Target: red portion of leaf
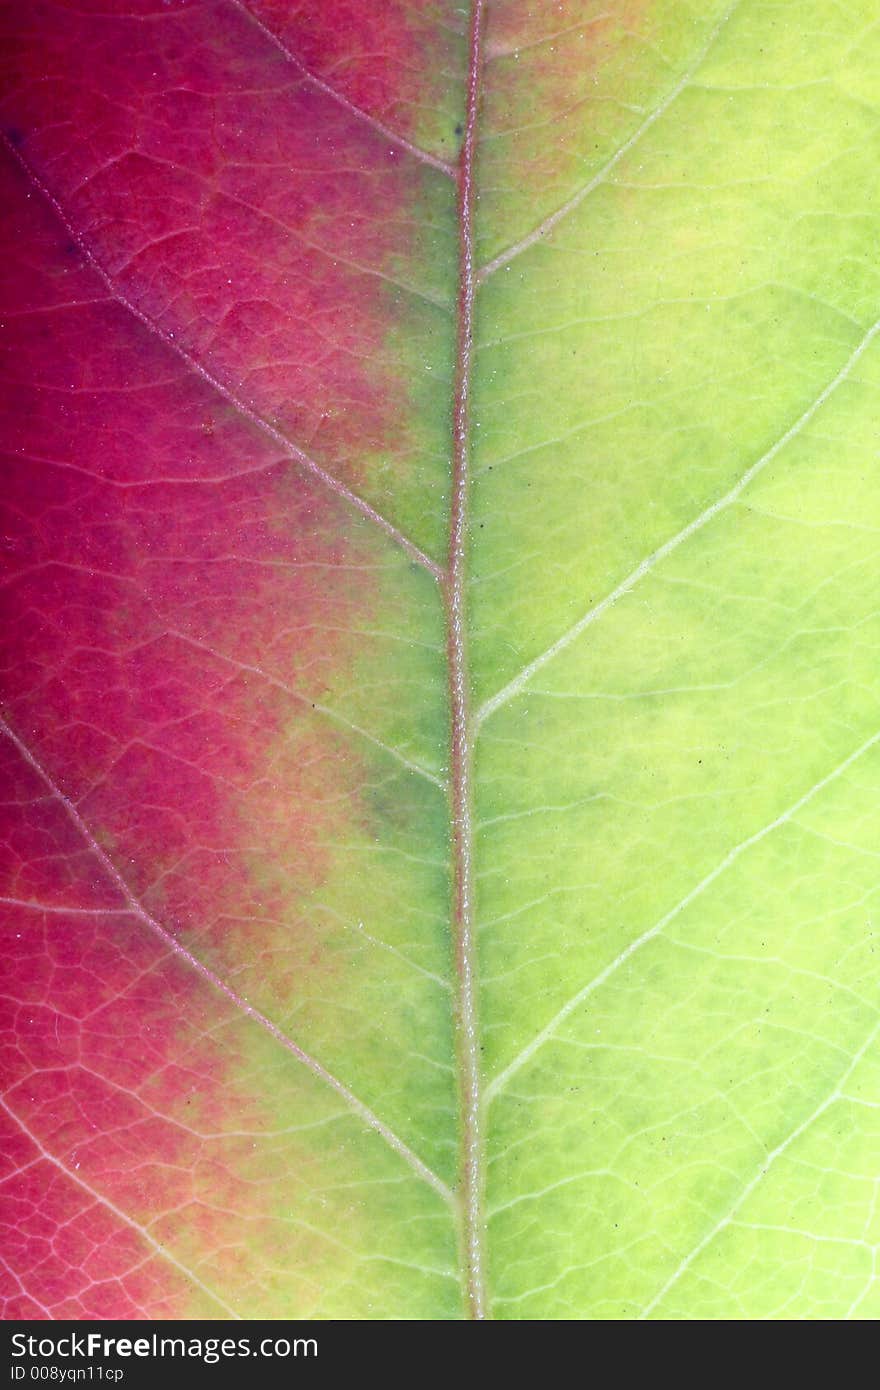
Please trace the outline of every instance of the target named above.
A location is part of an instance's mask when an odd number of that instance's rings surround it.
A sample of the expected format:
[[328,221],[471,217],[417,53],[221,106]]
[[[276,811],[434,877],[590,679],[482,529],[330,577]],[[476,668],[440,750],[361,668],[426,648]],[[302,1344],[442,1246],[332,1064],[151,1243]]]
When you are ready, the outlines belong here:
[[[0,167],[0,197],[8,210],[0,259],[0,424],[6,447],[0,698],[8,730],[0,739],[9,792],[1,813],[3,939],[18,962],[4,1004],[4,1228],[15,1273],[4,1286],[8,1316],[117,1317],[231,1312],[201,1271],[203,1256],[223,1290],[253,1289],[276,1261],[273,1201],[315,1161],[307,1147],[264,1145],[256,1174],[248,1135],[271,1128],[246,1084],[254,1038],[295,1016],[305,1032],[347,963],[307,900],[330,877],[334,843],[374,838],[378,779],[367,767],[376,750],[314,706],[354,687],[378,617],[384,568],[397,566],[400,551],[334,487],[336,475],[367,486],[377,456],[390,502],[426,450],[409,419],[400,335],[436,330],[437,249],[419,243],[418,196],[444,176],[314,82],[235,4],[82,3],[7,8],[2,112],[11,154]],[[286,1244],[284,1264],[308,1284],[316,1237],[305,1224]],[[403,72],[416,49],[402,31],[393,61]],[[331,1104],[345,1115],[355,1097],[331,1085]],[[230,1214],[240,1217],[247,1238],[230,1239]],[[327,25],[342,24],[346,13],[327,7]]]
[[[57,800],[5,739],[0,754],[8,804],[3,825],[11,853],[3,887],[7,907],[0,928],[6,1000],[2,1033],[3,1110],[0,1114],[3,1249],[16,1277],[4,1280],[5,1317],[181,1317],[192,1303],[192,1289],[184,1271],[172,1267],[147,1229],[161,1213],[201,1234],[209,1248],[217,1211],[240,1200],[231,1168],[215,1163],[194,1122],[206,1129],[232,1100],[224,1089],[225,1059],[218,1046],[199,1030],[205,1010],[204,988],[133,916]],[[170,1117],[195,1103],[192,1127]],[[239,1116],[253,1107],[239,1092],[234,1098]],[[71,898],[84,906],[65,910]]]
[[229,3],[175,6],[160,10],[144,0],[131,5],[36,4],[9,10],[3,116],[10,139],[44,181],[120,293],[149,317],[159,335],[186,350],[245,405],[287,430],[297,445],[353,482],[362,479],[364,457],[382,451],[402,460],[413,447],[399,405],[408,395],[407,381],[388,337],[389,303],[408,298],[397,286],[415,276],[413,303],[432,288],[426,253],[418,248],[411,200],[425,172],[409,154],[379,138],[373,129],[308,81],[253,23]]
[[[121,307],[101,297],[98,279],[83,283],[79,265],[71,273],[85,304],[60,303],[74,288],[56,268],[63,240],[48,211],[32,198],[7,264],[15,314],[17,285],[31,286],[43,265],[42,313],[21,316],[12,359],[6,436],[17,456],[9,466],[6,487],[7,531],[16,538],[5,594],[8,610],[3,681],[8,708],[19,730],[39,729],[38,754],[127,863],[132,862],[133,888],[175,921],[223,932],[226,919],[271,916],[273,904],[264,882],[256,898],[246,873],[249,845],[294,873],[294,881],[306,886],[319,871],[321,760],[333,757],[333,734],[273,750],[293,718],[290,696],[246,668],[255,666],[285,684],[319,697],[344,658],[342,635],[356,605],[369,605],[370,592],[361,569],[356,592],[344,562],[358,558],[346,541],[345,508],[241,421]],[[260,836],[251,841],[231,807],[246,803]],[[253,783],[271,768],[277,790]],[[60,308],[47,312],[53,286]]]
[[[307,70],[331,84],[361,110],[414,140],[419,140],[420,116],[444,109],[456,84],[452,73],[464,58],[458,51],[466,34],[465,12],[458,6],[433,0],[386,0],[378,7],[354,0],[250,0],[249,10],[295,52]],[[451,128],[445,143],[436,145],[438,154],[448,154],[457,142]],[[439,60],[438,48],[446,61]]]
[[[272,959],[274,987],[282,992],[301,968],[320,969],[319,943],[289,908],[325,871],[324,806],[360,776],[352,748],[340,759],[333,727],[317,728],[310,702],[345,672],[354,640],[345,630],[374,600],[367,554],[352,536],[350,510],[237,414],[123,306],[114,302],[20,170],[3,167],[3,204],[12,209],[2,267],[2,315],[17,331],[4,359],[3,431],[9,450],[3,501],[6,554],[2,686],[5,713],[146,906],[204,955],[244,961],[261,982]],[[206,1248],[221,1244],[222,1212],[243,1201],[234,1162],[218,1166],[204,1141],[180,1121],[187,1094],[197,1095],[202,1124],[213,1109],[247,1116],[251,1103],[227,1076],[229,1057],[199,1027],[219,1009],[211,991],[132,916],[83,834],[10,744],[3,740],[7,802],[1,821],[6,848],[4,959],[18,961],[6,984],[3,1068],[8,1103],[26,1129],[9,1117],[3,1223],[14,1268],[6,1316],[100,1317],[183,1316],[193,1305],[193,1288],[122,1214],[166,1212]],[[255,1222],[267,1197],[256,1187],[246,1201]],[[206,1293],[203,1311],[219,1311]]]

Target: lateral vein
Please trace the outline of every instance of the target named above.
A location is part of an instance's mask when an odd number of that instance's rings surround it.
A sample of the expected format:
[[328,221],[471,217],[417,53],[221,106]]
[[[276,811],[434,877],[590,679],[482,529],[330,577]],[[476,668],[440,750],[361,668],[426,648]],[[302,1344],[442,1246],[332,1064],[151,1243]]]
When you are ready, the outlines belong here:
[[111,274],[103,266],[70,221],[59,202],[7,137],[1,136],[4,146],[52,209],[71,240],[107,288],[112,298],[131,314],[172,352],[197,376],[206,383],[243,417],[275,443],[284,455],[296,463],[389,537],[414,561],[426,569],[438,582],[443,576],[443,569],[398,528],[367,501],[315,461],[255,409],[249,406],[165,331],[151,317],[124,294]]
[[792,819],[823,790],[841,776],[868,751],[880,742],[880,729],[804,793],[776,818],[732,848],[706,876],[655,923],[634,940],[562,1006],[548,1023],[486,1087],[485,1096],[487,1105],[498,1095],[512,1078],[555,1034],[576,1009],[647,943],[656,937],[727,870],[745,852]]
[[0,1095],[0,1107],[35,1147],[43,1159],[60,1171],[66,1178],[78,1186],[96,1202],[110,1211],[115,1217],[137,1233],[154,1251],[176,1268],[188,1280],[197,1286],[234,1319],[241,1320],[241,1316],[213,1290],[201,1280],[197,1274],[181,1262],[170,1250],[155,1239],[147,1229],[138,1223],[108,1198],[96,1190],[75,1171],[65,1165],[43,1145],[4,1098]]
[[254,675],[301,704],[315,711],[332,722],[353,732],[396,761],[407,770],[421,777],[442,791],[446,792],[446,783],[438,776],[408,758],[399,750],[377,738],[362,727],[347,719],[337,711],[319,701],[315,701],[257,665],[241,661],[219,650],[210,644],[172,628],[167,628],[166,635],[202,651],[217,660],[243,673]]
[[481,285],[498,270],[545,238],[599,186],[603,183],[616,166],[643,137],[646,133],[665,113],[690,83],[742,0],[735,0],[720,17],[697,54],[680,79],[645,119],[629,139],[624,142],[593,177],[564,203],[522,238],[494,257],[477,271],[477,283]]
[[832,1089],[807,1117],[802,1121],[767,1155],[756,1174],[742,1189],[723,1217],[702,1238],[682,1260],[661,1288],[640,1312],[638,1320],[645,1320],[720,1232],[733,1222],[739,1210],[774,1165],[801,1136],[811,1128],[832,1105],[842,1098],[845,1085],[880,1033],[880,1022],[877,1022]]
[[737,501],[747,487],[810,422],[840,385],[849,377],[853,369],[880,332],[880,318],[869,329],[836,375],[789,428],[740,478],[723,496],[704,510],[699,516],[642,560],[620,584],[590,609],[552,644],[525,666],[503,687],[483,703],[473,718],[478,729],[493,713],[522,692],[534,675],[570,646],[578,637],[663,560]]
[[452,1205],[453,1193],[439,1176],[369,1107],[319,1061],[303,1049],[269,1018],[228,985],[200,959],[191,952],[144,907],[104,849],[98,843],[73,802],[63,791],[6,721],[0,717],[0,730],[11,742],[65,812],[132,912],[166,947],[247,1018],[261,1027],[316,1077],[341,1097],[363,1123],[382,1137],[389,1147],[410,1166],[417,1175]]
[[297,71],[301,79],[326,95],[357,119],[420,161],[434,168],[449,178],[455,179],[456,171],[453,165],[412,142],[354,103],[329,83],[310,71],[284,42],[240,0],[228,0],[231,4],[259,30]]

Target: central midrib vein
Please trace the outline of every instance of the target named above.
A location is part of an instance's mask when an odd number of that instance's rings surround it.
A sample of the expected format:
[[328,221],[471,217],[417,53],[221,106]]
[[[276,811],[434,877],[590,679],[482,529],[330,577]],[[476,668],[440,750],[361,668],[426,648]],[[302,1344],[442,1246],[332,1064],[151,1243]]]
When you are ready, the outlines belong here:
[[474,300],[476,286],[474,260],[475,156],[483,60],[482,40],[485,0],[472,0],[466,118],[457,172],[459,235],[457,337],[452,426],[452,475],[448,563],[444,581],[450,721],[451,919],[455,953],[456,1051],[460,1129],[459,1179],[460,1235],[467,1315],[474,1319],[487,1319],[481,1079],[480,1074],[473,880],[472,778],[473,751],[466,627],[466,560],[469,492],[470,406]]

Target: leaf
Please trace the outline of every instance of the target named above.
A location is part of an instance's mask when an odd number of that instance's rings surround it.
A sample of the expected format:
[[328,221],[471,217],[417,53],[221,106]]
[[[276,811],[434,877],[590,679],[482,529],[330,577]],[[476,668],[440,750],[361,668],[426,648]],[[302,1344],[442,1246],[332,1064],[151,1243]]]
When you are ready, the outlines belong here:
[[3,80],[5,557],[3,682],[5,1010],[3,1116],[6,1317],[867,1319],[878,1315],[876,1177],[880,1138],[880,981],[875,946],[880,725],[878,622],[878,15],[871,2],[565,4],[239,0],[35,2],[6,7]]

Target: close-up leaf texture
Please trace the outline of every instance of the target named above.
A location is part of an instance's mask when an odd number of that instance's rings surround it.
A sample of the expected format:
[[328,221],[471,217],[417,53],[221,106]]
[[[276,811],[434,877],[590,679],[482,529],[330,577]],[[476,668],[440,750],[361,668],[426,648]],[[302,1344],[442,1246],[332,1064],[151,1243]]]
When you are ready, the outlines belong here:
[[828,1320],[880,1315],[880,0],[5,0],[2,17],[0,336],[2,371],[2,1048],[0,1220],[6,1319]]

